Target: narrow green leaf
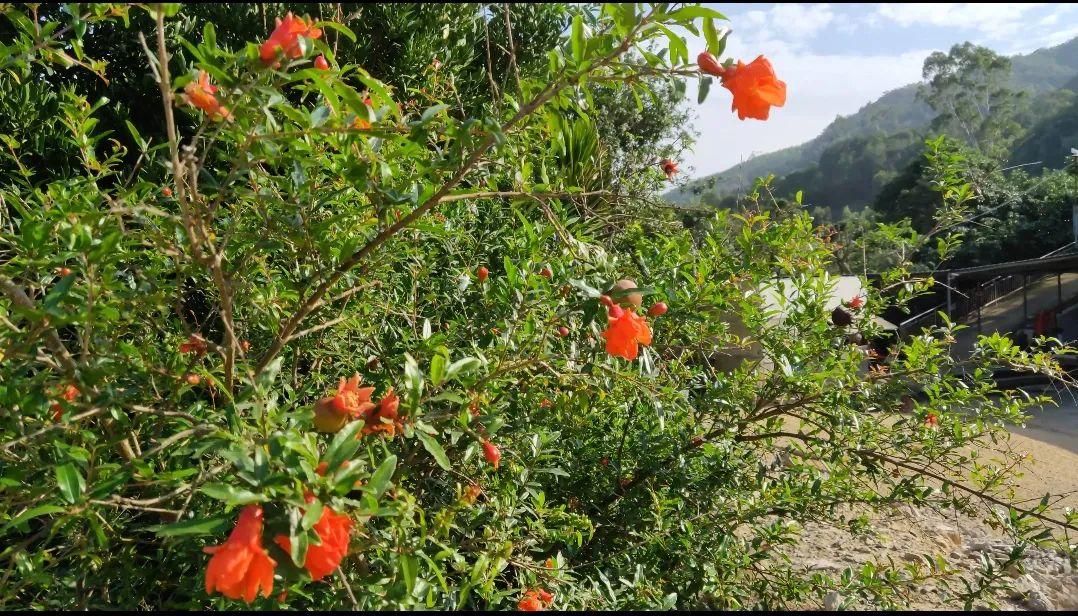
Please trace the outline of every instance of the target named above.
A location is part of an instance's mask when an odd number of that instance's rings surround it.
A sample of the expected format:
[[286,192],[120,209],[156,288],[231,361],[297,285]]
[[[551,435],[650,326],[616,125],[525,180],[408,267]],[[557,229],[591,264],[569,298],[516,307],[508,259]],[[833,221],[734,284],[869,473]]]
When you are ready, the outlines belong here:
[[578,14],[573,17],[571,36],[571,42],[573,57],[578,63],[583,59],[584,51],[584,30],[583,17]]
[[408,593],[410,594],[413,592],[418,571],[418,561],[415,556],[408,554],[402,554],[399,561],[401,573],[403,579]]
[[359,447],[360,442],[357,436],[359,432],[364,426],[364,421],[351,421],[334,436],[323,458],[327,465],[327,472],[332,473],[346,460],[351,459]]
[[323,514],[324,504],[316,500],[308,504],[305,510],[301,523],[302,530],[310,530],[320,520]]
[[257,502],[261,500],[261,496],[248,490],[221,483],[210,483],[200,487],[199,491],[215,499],[223,501],[227,504],[232,506],[241,505]]
[[698,104],[702,104],[706,99],[708,95],[712,81],[712,77],[707,75],[701,75],[698,87]]
[[445,356],[441,354],[432,356],[430,370],[430,377],[432,385],[439,386],[446,376],[446,364],[447,360]]
[[666,16],[668,20],[677,21],[683,21],[692,20],[700,18],[708,18],[724,20],[728,20],[723,14],[716,10],[701,6],[686,6],[675,11]]
[[422,442],[425,448],[435,459],[439,466],[448,471],[453,469],[452,468],[444,450],[435,438],[423,432],[416,431],[416,435]]
[[74,504],[79,500],[85,487],[85,481],[81,474],[72,462],[55,467],[55,472],[61,494],[67,502]]
[[67,511],[62,507],[54,505],[43,505],[26,510],[14,518],[0,530],[0,535],[4,534],[8,530],[36,517]]
[[176,536],[209,535],[228,527],[233,521],[234,516],[230,513],[207,518],[200,518],[173,523],[150,526],[146,529],[162,537]]
[[397,458],[395,455],[390,455],[383,461],[371,476],[365,488],[374,498],[380,497],[387,488],[396,468]]
[[704,25],[703,29],[708,51],[713,54],[718,54],[719,40],[718,32],[714,24],[714,19],[711,17],[705,17],[703,23]]

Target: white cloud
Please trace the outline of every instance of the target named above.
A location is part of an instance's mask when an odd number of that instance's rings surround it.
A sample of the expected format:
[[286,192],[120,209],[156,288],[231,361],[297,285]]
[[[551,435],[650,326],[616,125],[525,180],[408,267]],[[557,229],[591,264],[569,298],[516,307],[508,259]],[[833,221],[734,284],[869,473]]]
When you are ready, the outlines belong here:
[[1020,33],[1025,25],[1022,20],[1026,14],[1045,5],[1040,3],[902,3],[878,5],[875,15],[904,27],[919,25],[975,30],[992,40],[1000,40]]
[[1078,25],[1076,25],[1067,29],[1054,32],[1044,39],[1044,44],[1040,46],[1047,46],[1049,47],[1058,45],[1068,41],[1077,36],[1078,36]]

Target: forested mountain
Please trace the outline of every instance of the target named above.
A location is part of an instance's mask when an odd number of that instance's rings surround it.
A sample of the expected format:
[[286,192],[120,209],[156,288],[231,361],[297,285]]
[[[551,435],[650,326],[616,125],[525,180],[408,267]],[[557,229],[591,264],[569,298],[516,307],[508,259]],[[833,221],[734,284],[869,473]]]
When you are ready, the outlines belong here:
[[[839,116],[817,137],[805,143],[759,156],[722,172],[696,180],[665,195],[673,203],[687,203],[697,200],[713,205],[730,205],[735,197],[751,187],[756,177],[774,174],[777,195],[802,190],[806,203],[829,208],[836,217],[845,208],[858,209],[866,204],[919,153],[934,115],[932,109],[917,95],[919,84],[911,84],[886,93],[850,116]],[[1059,168],[1070,147],[1078,147],[1078,112],[1074,93],[1078,86],[1078,37],[1063,44],[1012,58],[1008,87],[1025,92],[1015,117],[1019,126],[1031,129],[1014,144],[1010,164],[1042,163],[1030,166],[1034,172],[1044,167]]]

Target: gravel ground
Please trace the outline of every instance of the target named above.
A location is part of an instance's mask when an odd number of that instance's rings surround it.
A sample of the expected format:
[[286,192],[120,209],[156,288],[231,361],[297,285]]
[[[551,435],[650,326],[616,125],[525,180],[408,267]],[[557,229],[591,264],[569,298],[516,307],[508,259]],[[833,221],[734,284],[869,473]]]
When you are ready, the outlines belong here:
[[[965,517],[947,518],[933,511],[904,507],[889,513],[873,515],[874,536],[855,536],[844,530],[821,524],[812,524],[805,527],[802,542],[785,550],[794,566],[838,577],[846,567],[857,568],[865,562],[887,563],[889,559],[896,563],[920,561],[924,565],[924,556],[941,556],[964,577],[973,581],[980,566],[981,553],[998,558],[1009,553],[1011,546],[1003,537],[977,520]],[[1023,562],[1024,571],[1013,570],[1007,573],[1014,590],[999,601],[1002,610],[1049,610],[1078,609],[1078,574],[1063,555],[1035,547]],[[931,583],[913,591],[908,608],[922,610],[960,609],[962,605]],[[824,608],[866,609],[870,607],[833,593],[824,600]],[[956,591],[965,588],[955,579],[951,585]]]
[[[794,566],[838,576],[845,567],[857,567],[866,562],[924,562],[924,555],[940,556],[971,580],[978,572],[981,554],[1004,556],[1012,547],[1001,534],[978,520],[962,516],[946,517],[930,510],[905,507],[900,510],[870,515],[875,536],[855,536],[846,530],[822,524],[806,525],[801,544],[784,548]],[[1059,516],[1065,507],[1078,508],[1078,392],[1060,391],[1054,395],[1059,404],[1038,410],[1026,425],[1011,428],[1010,447],[1016,451],[1030,452],[1031,458],[1013,487],[1016,501],[1036,502],[1048,492],[1054,494],[1049,511]],[[1015,591],[999,601],[1003,610],[1078,610],[1078,573],[1062,555],[1035,547],[1029,552],[1022,571],[1007,572]],[[961,605],[930,586],[915,591],[908,608],[921,610],[962,609]],[[867,608],[834,593],[825,600],[825,608]],[[960,582],[951,584],[956,591],[964,588]]]

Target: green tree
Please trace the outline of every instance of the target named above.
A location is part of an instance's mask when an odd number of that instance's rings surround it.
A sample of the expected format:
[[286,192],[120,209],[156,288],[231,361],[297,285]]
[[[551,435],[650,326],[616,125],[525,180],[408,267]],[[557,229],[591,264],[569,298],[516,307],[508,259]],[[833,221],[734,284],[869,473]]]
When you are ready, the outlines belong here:
[[918,92],[937,114],[931,125],[934,130],[946,132],[990,156],[1003,158],[1021,128],[1013,119],[1017,103],[1023,95],[1007,86],[1011,65],[1010,60],[984,47],[967,42],[952,47],[948,53],[935,52],[926,59],[923,66],[923,78],[926,83]]

